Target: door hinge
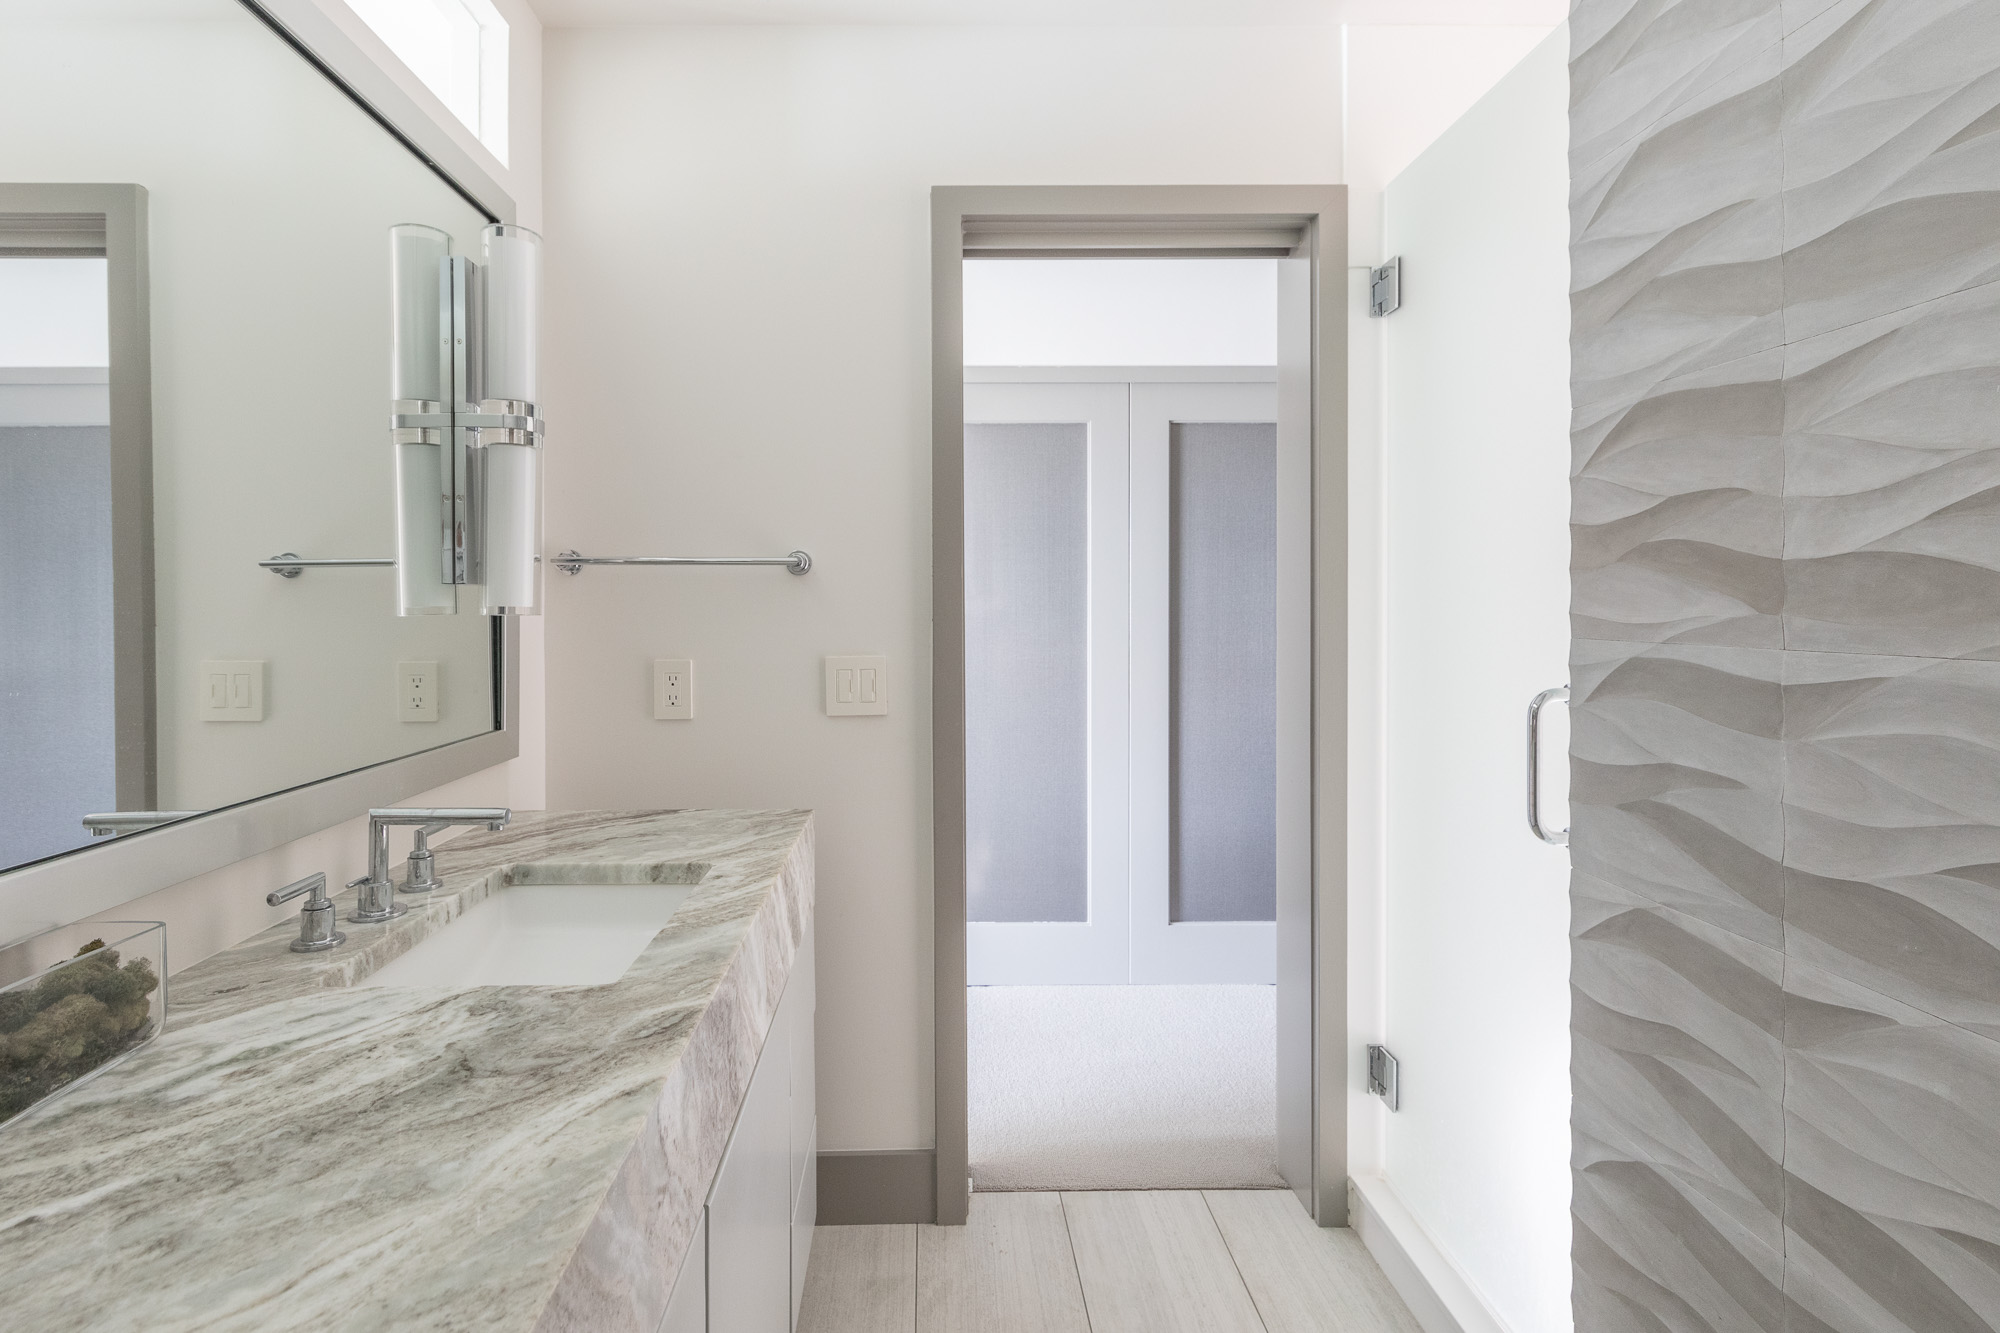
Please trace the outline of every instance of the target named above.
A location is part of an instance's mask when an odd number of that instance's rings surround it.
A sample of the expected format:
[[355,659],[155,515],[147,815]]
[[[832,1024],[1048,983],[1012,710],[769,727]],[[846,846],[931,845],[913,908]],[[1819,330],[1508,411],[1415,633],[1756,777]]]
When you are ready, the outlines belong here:
[[1368,1092],[1382,1097],[1391,1112],[1399,1110],[1399,1062],[1385,1046],[1372,1044],[1367,1047],[1368,1067]]
[[1382,266],[1370,270],[1369,316],[1378,318],[1394,313],[1400,308],[1400,257],[1395,257]]

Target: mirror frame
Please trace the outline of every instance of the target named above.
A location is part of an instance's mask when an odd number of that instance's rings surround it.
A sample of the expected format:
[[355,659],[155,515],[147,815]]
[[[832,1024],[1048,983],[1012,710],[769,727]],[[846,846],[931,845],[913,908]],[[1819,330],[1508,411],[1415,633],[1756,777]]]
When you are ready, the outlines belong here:
[[[304,784],[0,873],[0,944],[107,911],[143,896],[338,825],[367,812],[518,757],[520,750],[520,625],[515,617],[493,617],[496,728],[482,734]],[[312,0],[237,0],[492,222],[515,222],[516,202],[359,44]],[[137,307],[123,306],[114,270],[111,300],[113,313],[149,310],[145,280],[145,191],[130,185],[25,186],[0,195],[0,211],[44,211],[57,190],[88,192],[71,211],[106,214],[108,251],[118,246],[122,216],[135,251],[125,271],[138,279]],[[145,443],[140,495],[150,495],[151,394],[148,361],[139,361],[140,376],[127,376],[122,392],[142,397],[124,404]],[[151,571],[151,516],[148,504],[142,530],[127,533],[132,542],[145,541],[144,566]],[[144,709],[149,721],[153,712],[151,652],[147,654]],[[144,598],[146,638],[150,646],[152,590],[149,577]],[[125,741],[126,683],[120,678],[120,741]],[[114,423],[119,420],[120,378],[112,375]],[[140,323],[139,350],[150,347],[150,324]],[[34,198],[35,205],[9,210],[6,200]],[[114,368],[122,344],[113,319]],[[118,607],[122,650],[126,610]]]

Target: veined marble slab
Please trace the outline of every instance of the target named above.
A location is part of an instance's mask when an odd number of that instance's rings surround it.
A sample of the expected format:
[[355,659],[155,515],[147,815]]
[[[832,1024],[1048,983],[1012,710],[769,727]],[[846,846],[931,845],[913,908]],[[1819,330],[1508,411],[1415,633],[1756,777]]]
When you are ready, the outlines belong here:
[[[472,833],[436,849],[441,888],[427,897],[402,896],[410,915],[380,926],[345,924],[352,893],[337,898],[349,942],[327,956],[291,954],[289,922],[171,978],[167,1032],[149,1047],[0,1132],[0,1328],[27,1330],[524,1330],[654,1333],[814,907],[810,812],[522,813],[503,833]],[[436,930],[511,878],[513,882],[695,883],[694,892],[618,983],[596,987],[488,987],[462,991],[347,988]]]

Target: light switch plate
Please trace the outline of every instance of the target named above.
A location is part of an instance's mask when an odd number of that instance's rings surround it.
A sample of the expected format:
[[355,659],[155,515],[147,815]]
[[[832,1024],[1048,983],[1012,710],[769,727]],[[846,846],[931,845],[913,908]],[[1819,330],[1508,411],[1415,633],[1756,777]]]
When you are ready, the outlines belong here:
[[692,659],[655,659],[653,663],[654,698],[653,717],[657,720],[691,720],[694,716]]
[[825,660],[824,688],[825,692],[825,711],[828,716],[876,716],[888,714],[886,656],[827,656]]
[[396,667],[397,695],[397,717],[407,723],[433,723],[439,721],[439,697],[440,681],[438,663],[434,661],[399,662]]
[[200,719],[204,721],[235,722],[261,722],[264,718],[264,703],[266,662],[259,660],[213,660],[200,663],[198,680]]

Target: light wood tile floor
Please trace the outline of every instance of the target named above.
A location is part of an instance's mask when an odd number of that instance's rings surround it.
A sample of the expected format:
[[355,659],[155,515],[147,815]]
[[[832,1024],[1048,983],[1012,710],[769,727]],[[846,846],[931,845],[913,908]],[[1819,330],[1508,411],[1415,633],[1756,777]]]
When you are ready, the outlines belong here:
[[822,1227],[815,1231],[799,1333],[1219,1333],[1422,1333],[1388,1281],[1351,1231],[1316,1228],[1288,1190],[976,1193],[965,1228],[921,1226]]

